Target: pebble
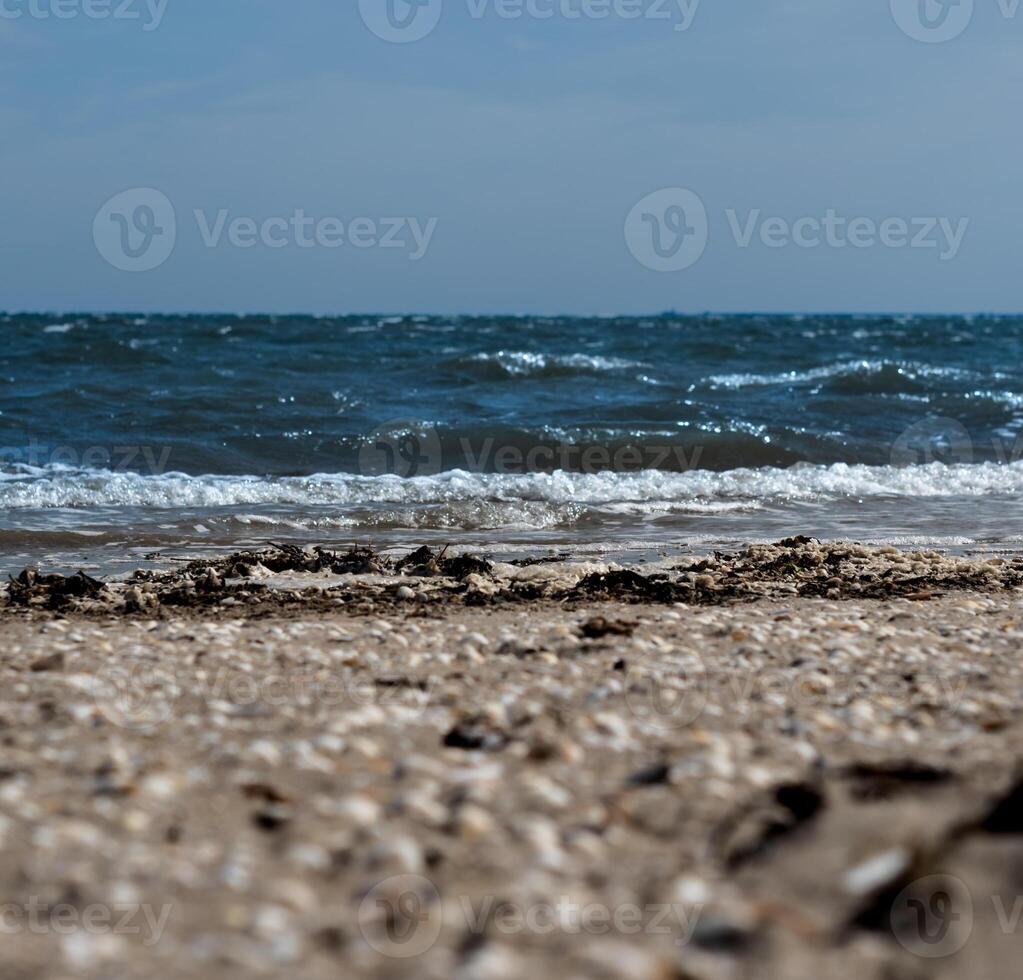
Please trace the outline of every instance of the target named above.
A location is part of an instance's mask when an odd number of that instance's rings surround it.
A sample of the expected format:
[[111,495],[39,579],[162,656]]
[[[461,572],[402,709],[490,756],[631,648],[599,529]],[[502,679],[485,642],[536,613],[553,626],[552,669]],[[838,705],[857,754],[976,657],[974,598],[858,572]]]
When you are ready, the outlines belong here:
[[843,886],[846,892],[859,896],[868,895],[892,883],[906,870],[912,858],[911,852],[902,847],[897,847],[871,857],[847,871],[843,878]]
[[375,801],[365,796],[353,795],[341,800],[336,809],[338,816],[358,827],[367,827],[377,822],[381,815],[380,805]]
[[459,808],[455,820],[455,825],[460,836],[470,840],[475,840],[488,837],[493,833],[496,824],[489,812],[479,806],[468,804]]

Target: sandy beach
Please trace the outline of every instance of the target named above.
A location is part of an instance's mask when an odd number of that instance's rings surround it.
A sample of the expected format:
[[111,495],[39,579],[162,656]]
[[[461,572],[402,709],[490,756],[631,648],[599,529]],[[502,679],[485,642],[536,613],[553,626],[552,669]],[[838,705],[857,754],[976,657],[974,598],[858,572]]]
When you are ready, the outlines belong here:
[[1015,980],[1023,977],[1023,326],[1019,213],[1021,0],[717,3],[694,0],[350,0],[340,3],[0,0],[0,161],[5,182],[0,228],[0,980]]
[[792,539],[782,545],[632,569],[559,561],[513,566],[439,552],[396,557],[275,549],[118,582],[22,576],[1,595],[0,923],[6,977],[16,980],[74,977],[237,977],[638,978],[1014,976],[1023,863],[1023,662],[1023,561],[957,559]]

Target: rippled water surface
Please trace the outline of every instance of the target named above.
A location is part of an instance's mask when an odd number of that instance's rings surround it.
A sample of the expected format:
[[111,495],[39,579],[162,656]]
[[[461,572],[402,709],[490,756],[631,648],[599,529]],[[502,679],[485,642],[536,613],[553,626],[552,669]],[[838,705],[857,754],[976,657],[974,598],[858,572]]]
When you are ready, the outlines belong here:
[[0,565],[11,571],[31,560],[112,570],[137,564],[149,552],[168,556],[280,539],[391,544],[449,542],[506,551],[571,547],[649,553],[685,546],[701,549],[795,533],[979,550],[1015,549],[1023,534],[1023,318],[752,317],[565,318],[0,316]]

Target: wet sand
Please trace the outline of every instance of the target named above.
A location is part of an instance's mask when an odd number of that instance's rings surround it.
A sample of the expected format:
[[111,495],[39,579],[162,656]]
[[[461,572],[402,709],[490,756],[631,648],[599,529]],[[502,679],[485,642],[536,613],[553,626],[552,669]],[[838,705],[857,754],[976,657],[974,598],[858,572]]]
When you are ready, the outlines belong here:
[[0,908],[5,980],[70,977],[520,978],[1015,977],[1023,900],[1023,563],[972,561],[793,539],[782,546],[634,569],[559,561],[512,567],[461,556],[420,553],[407,563],[362,551],[341,555],[281,549],[118,583],[26,576],[0,596],[0,738]]

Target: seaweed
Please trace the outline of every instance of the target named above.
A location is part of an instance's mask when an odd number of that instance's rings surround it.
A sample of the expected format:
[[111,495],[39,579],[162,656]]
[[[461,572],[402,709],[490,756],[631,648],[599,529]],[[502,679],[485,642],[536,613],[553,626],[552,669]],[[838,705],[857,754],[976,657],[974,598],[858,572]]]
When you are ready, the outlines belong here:
[[69,577],[58,574],[42,575],[35,569],[25,568],[16,579],[9,578],[9,604],[22,606],[41,605],[51,609],[61,609],[72,604],[77,599],[98,597],[107,589],[106,584],[89,576],[83,570]]

